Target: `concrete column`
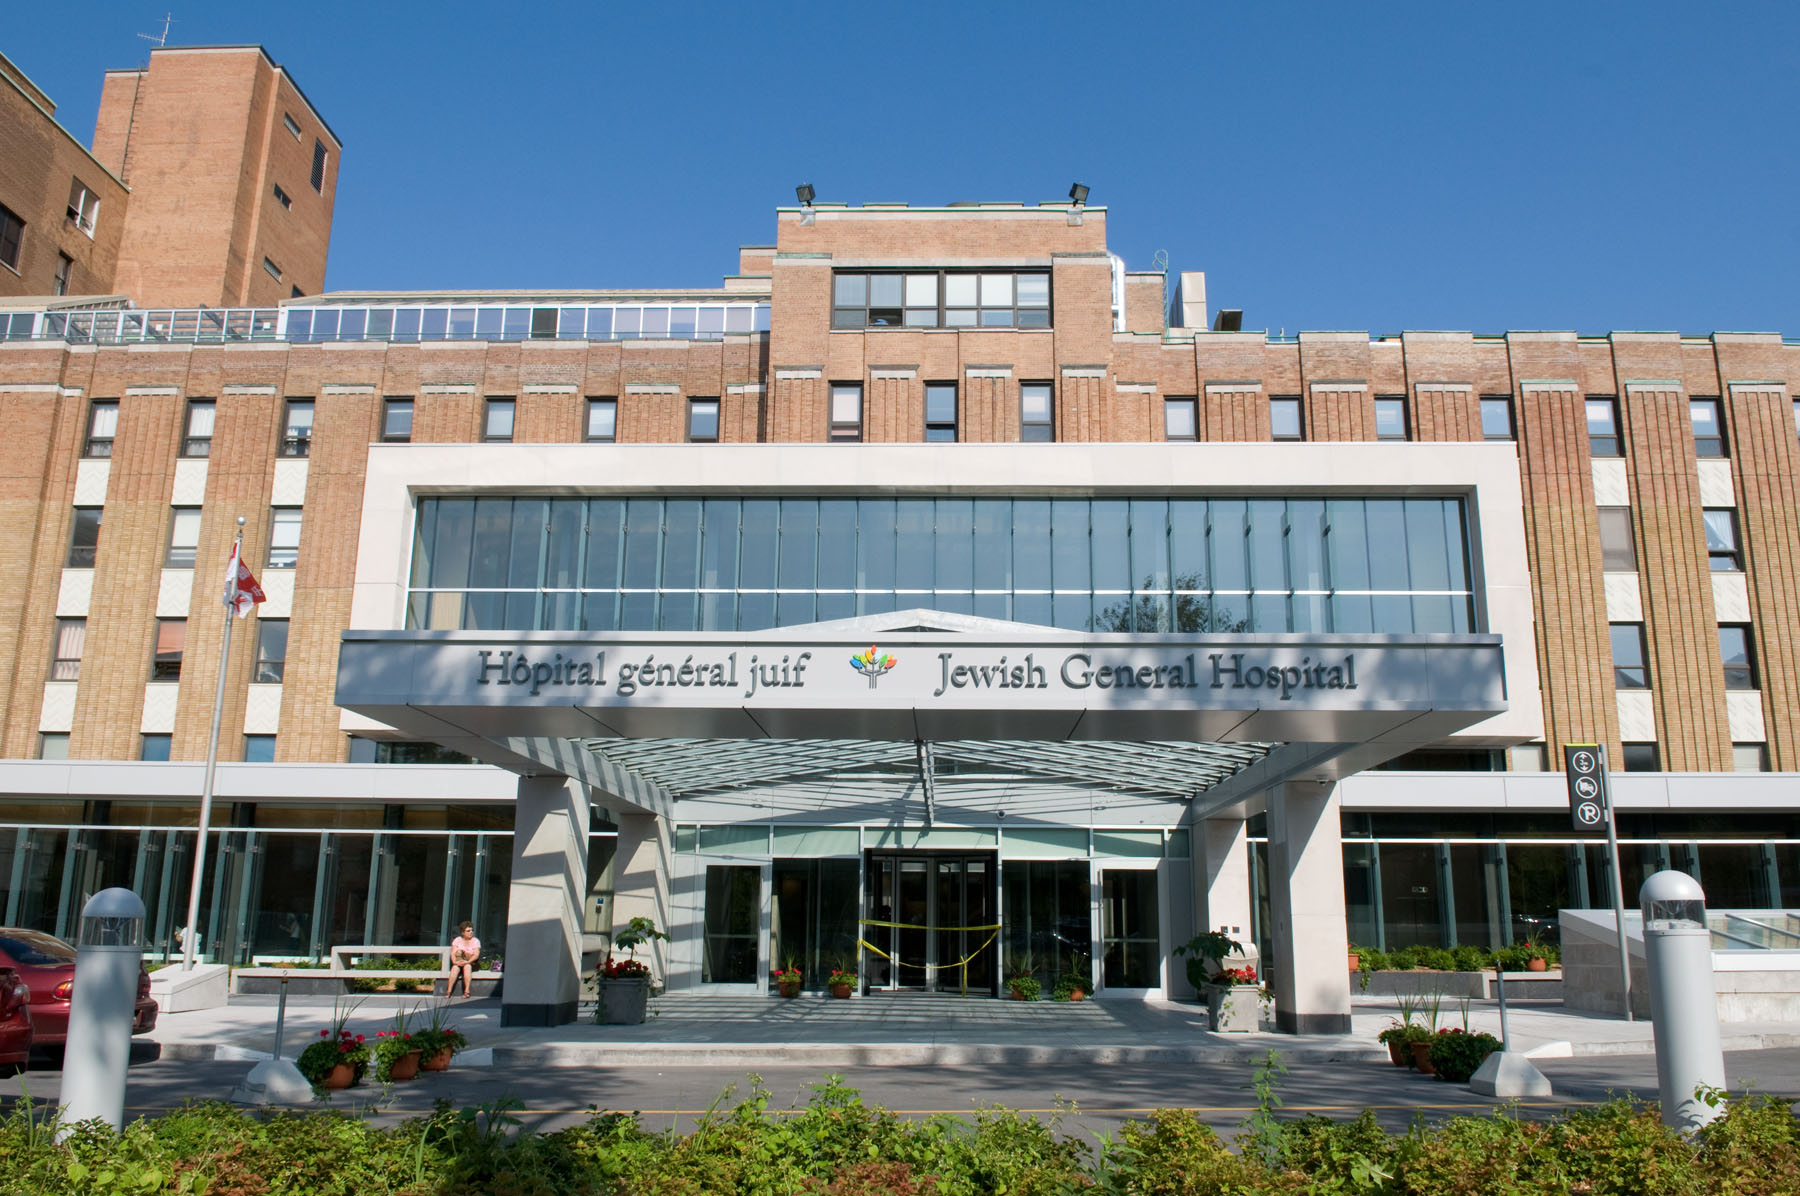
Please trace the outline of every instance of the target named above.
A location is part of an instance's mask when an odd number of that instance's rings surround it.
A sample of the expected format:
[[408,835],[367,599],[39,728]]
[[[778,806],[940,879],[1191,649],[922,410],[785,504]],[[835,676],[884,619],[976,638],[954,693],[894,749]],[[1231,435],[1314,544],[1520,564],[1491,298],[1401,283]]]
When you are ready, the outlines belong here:
[[[634,917],[648,917],[663,933],[675,932],[670,881],[673,857],[669,822],[651,814],[622,811],[617,815],[618,841],[614,864],[615,880],[612,927],[622,928]],[[655,981],[666,983],[670,975],[669,944],[658,941],[638,950],[638,958],[650,963]]]
[[1284,1032],[1303,1034],[1349,1033],[1351,1027],[1349,990],[1346,971],[1347,930],[1339,805],[1334,786],[1302,781],[1277,786],[1268,796],[1269,858],[1271,916],[1269,965],[1274,977],[1277,1027]]
[[1249,944],[1252,925],[1247,826],[1244,818],[1217,817],[1202,820],[1196,838],[1200,846],[1196,887],[1199,907],[1197,919],[1200,930],[1224,930],[1242,943]]
[[544,1026],[564,1024],[575,1020],[579,998],[583,899],[585,895],[590,804],[586,787],[574,779],[559,777],[520,777],[517,792],[501,1025]]

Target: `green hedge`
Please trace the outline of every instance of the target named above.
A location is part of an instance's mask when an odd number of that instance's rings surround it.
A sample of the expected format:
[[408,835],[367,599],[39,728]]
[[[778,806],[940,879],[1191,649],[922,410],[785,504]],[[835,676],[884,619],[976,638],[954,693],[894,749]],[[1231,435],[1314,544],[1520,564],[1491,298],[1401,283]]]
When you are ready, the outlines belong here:
[[1559,947],[1548,945],[1540,946],[1521,942],[1494,950],[1471,946],[1463,946],[1451,949],[1416,945],[1385,951],[1352,945],[1348,950],[1359,955],[1359,967],[1362,972],[1423,969],[1443,971],[1490,971],[1498,961],[1507,971],[1524,971],[1533,956],[1544,958],[1548,966],[1555,967],[1560,963]]
[[1651,1110],[1622,1101],[1569,1111],[1543,1122],[1508,1115],[1454,1117],[1440,1127],[1390,1135],[1368,1113],[1345,1123],[1318,1117],[1276,1122],[1272,1091],[1233,1148],[1189,1112],[1163,1110],[1103,1137],[1097,1149],[1060,1131],[1058,1124],[1003,1110],[911,1122],[869,1105],[834,1077],[819,1085],[806,1108],[774,1114],[760,1084],[736,1109],[708,1114],[688,1135],[647,1132],[629,1114],[606,1114],[550,1135],[522,1133],[511,1102],[458,1111],[441,1102],[435,1113],[387,1130],[336,1112],[258,1116],[223,1104],[204,1104],[129,1125],[121,1135],[84,1126],[58,1146],[30,1108],[15,1108],[0,1125],[0,1192],[9,1196],[151,1196],[162,1193],[217,1196],[692,1196],[804,1196],[1045,1196],[1068,1193],[1210,1196],[1337,1192],[1403,1196],[1561,1196],[1565,1193],[1766,1196],[1793,1192],[1800,1176],[1800,1124],[1786,1105],[1766,1097],[1736,1103],[1693,1144],[1667,1131]]

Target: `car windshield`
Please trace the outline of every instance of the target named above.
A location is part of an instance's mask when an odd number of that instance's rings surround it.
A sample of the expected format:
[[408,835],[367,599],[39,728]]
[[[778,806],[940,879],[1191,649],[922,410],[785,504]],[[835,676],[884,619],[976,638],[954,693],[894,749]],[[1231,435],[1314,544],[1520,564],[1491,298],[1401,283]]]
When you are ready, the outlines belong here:
[[13,929],[0,930],[0,948],[16,963],[31,966],[52,967],[75,963],[77,955],[76,950],[60,939],[36,931]]

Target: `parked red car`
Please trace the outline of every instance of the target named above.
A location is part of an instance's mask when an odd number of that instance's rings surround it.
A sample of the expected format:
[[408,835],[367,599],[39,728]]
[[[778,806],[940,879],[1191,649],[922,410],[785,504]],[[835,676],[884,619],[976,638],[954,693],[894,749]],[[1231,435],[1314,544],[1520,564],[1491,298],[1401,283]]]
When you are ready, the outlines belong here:
[[27,1066],[33,1042],[33,1028],[28,1009],[31,993],[16,969],[0,966],[0,1066],[16,1070]]
[[[65,1043],[77,954],[76,948],[53,936],[29,929],[0,927],[0,969],[12,968],[30,989],[29,1007],[35,1046],[59,1048]],[[140,968],[133,1035],[153,1031],[160,1008],[151,997],[149,974]]]

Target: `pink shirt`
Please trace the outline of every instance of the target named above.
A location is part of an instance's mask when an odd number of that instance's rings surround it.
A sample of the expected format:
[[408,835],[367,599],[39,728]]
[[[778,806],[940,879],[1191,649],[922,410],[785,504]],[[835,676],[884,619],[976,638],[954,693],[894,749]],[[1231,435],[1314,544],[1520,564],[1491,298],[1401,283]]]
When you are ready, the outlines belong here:
[[481,946],[479,939],[471,935],[467,937],[458,937],[452,941],[452,952],[453,962],[459,953],[472,961],[478,959]]

